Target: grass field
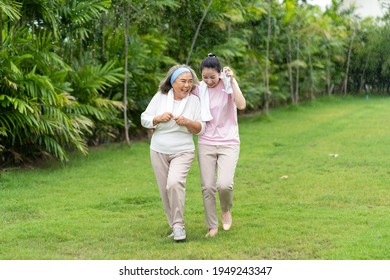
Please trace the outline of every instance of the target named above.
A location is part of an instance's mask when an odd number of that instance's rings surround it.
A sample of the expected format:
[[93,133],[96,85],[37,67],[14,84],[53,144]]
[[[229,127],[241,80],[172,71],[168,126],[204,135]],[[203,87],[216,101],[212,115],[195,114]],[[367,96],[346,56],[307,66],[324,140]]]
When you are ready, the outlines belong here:
[[131,145],[112,145],[91,149],[88,157],[73,154],[67,166],[58,164],[25,170],[4,170],[0,176],[0,260],[26,259],[117,260],[121,259],[158,260],[183,260],[220,259],[249,260],[253,259],[286,260],[390,260],[390,144],[390,98],[348,98],[330,99],[326,98],[298,107],[288,107],[271,111],[269,118],[259,114],[240,117],[241,153],[236,175],[232,230],[228,232],[221,231],[214,239],[203,238],[206,232],[197,161],[193,164],[187,182],[186,210],[185,214],[187,242],[177,243],[165,237],[169,230],[150,163],[148,141],[135,142]]

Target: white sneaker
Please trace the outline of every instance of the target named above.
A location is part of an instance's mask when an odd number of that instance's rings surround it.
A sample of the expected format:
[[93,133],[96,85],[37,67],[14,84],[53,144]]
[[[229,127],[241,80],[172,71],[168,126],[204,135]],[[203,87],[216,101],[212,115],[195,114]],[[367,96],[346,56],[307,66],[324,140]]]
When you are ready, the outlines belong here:
[[173,230],[173,239],[176,241],[181,241],[186,239],[186,233],[184,227],[174,227]]

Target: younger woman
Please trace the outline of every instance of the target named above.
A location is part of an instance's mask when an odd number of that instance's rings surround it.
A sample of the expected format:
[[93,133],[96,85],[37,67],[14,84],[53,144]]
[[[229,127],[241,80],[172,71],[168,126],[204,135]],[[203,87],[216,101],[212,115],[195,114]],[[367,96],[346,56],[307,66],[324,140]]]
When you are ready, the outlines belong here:
[[200,64],[200,69],[202,77],[202,81],[199,86],[197,94],[200,99],[202,110],[202,121],[206,121],[206,127],[205,131],[198,139],[198,158],[200,170],[202,192],[205,212],[206,222],[208,229],[206,237],[214,237],[218,232],[218,222],[216,206],[216,193],[218,191],[222,215],[222,226],[225,231],[230,230],[232,223],[232,215],[231,210],[233,203],[233,181],[236,167],[239,156],[240,144],[237,115],[237,109],[242,110],[246,108],[246,101],[235,78],[232,70],[228,67],[222,68],[221,64],[217,57],[213,54],[209,54]]

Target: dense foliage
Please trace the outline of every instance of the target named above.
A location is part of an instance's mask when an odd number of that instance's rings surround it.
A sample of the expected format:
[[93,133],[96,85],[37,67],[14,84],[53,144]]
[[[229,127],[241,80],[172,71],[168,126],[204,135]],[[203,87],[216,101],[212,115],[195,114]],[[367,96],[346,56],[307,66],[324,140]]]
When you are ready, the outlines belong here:
[[[172,0],[4,0],[0,2],[0,132],[0,167],[46,156],[53,156],[64,161],[69,151],[75,149],[87,154],[88,146],[113,141],[128,141],[127,133],[136,134],[139,128],[139,116],[156,90],[160,79],[174,63],[187,63],[197,71],[200,60],[210,52],[215,53],[235,70],[248,103],[248,110],[263,110],[266,114],[269,107],[285,104],[294,104],[323,95],[378,92],[388,93],[390,89],[390,16],[388,11],[382,19],[359,18],[353,8],[342,9],[343,0],[333,0],[332,5],[324,11],[303,1],[291,0],[235,0],[231,1],[211,0],[206,1]],[[383,8],[389,10],[383,0]]]

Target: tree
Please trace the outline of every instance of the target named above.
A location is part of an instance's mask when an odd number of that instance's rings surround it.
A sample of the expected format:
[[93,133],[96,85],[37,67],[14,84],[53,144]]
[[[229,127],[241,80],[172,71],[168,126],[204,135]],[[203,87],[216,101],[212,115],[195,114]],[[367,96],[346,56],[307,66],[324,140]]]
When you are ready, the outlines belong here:
[[[64,107],[73,103],[71,96],[66,92],[67,86],[63,79],[68,68],[57,56],[50,53],[51,41],[38,38],[33,38],[27,29],[19,29],[6,34],[5,41],[8,47],[0,53],[0,58],[3,62],[0,71],[3,78],[0,87],[0,108],[0,127],[2,127],[1,139],[2,145],[2,161],[11,162],[15,159],[19,161],[26,157],[33,157],[51,154],[62,160],[66,160],[66,147],[74,147],[84,153],[88,152],[82,130],[78,127],[85,128],[90,124],[82,121],[78,118],[72,118],[63,111]],[[14,37],[29,39],[13,45]],[[50,38],[49,34],[44,38]],[[23,54],[25,50],[29,52]],[[37,53],[42,54],[37,57]]]
[[269,0],[268,3],[268,8],[267,13],[268,11],[267,29],[266,50],[266,57],[265,78],[265,88],[266,90],[264,99],[265,99],[264,111],[267,115],[268,114],[269,108],[269,97],[271,94],[269,85],[269,81],[270,61],[270,49],[271,31],[272,25],[271,27],[272,11],[272,5],[273,1]]
[[1,29],[0,36],[0,48],[2,48],[3,44],[3,37],[2,33],[3,27],[3,13],[10,19],[8,20],[14,21],[20,19],[21,14],[20,13],[21,3],[14,0],[5,0],[0,2],[0,31]]
[[280,1],[240,0],[229,1],[215,0],[202,1],[184,0],[36,0],[2,0],[0,4],[0,78],[0,159],[8,161],[51,155],[65,161],[69,150],[74,148],[86,154],[89,145],[124,140],[128,143],[132,133],[143,133],[139,123],[139,116],[158,89],[158,83],[171,65],[185,62],[195,68],[207,53],[213,52],[234,70],[247,100],[248,110],[262,110],[267,114],[270,107],[288,103],[296,104],[308,98],[312,99],[323,93],[371,90],[390,91],[389,11],[379,22],[355,20],[350,11],[341,10],[343,0],[332,0],[332,4],[323,12],[306,1],[286,0],[280,6]]
[[191,57],[192,51],[195,45],[197,37],[199,36],[200,29],[207,14],[213,2],[213,0],[210,0],[208,5],[204,11],[204,12],[200,21],[197,27],[196,31],[194,35],[190,49],[186,60],[186,64],[188,65]]

